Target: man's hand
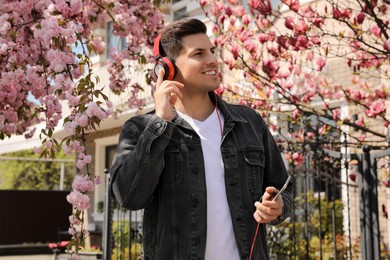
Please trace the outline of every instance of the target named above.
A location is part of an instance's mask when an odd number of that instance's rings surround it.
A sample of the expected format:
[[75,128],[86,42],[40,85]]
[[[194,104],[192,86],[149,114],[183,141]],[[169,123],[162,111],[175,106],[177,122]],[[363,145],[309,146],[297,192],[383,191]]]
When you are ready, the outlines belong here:
[[253,215],[255,219],[258,223],[269,223],[276,219],[276,218],[282,214],[283,207],[284,205],[282,196],[278,196],[275,200],[273,200],[278,191],[276,188],[272,187],[267,187],[265,192],[262,197],[261,202],[259,201],[255,202],[254,206],[256,207],[256,210]]
[[184,86],[181,82],[173,81],[163,80],[164,75],[164,71],[160,70],[158,74],[158,78],[156,84],[156,90],[154,93],[154,99],[155,103],[156,115],[163,119],[167,121],[172,121],[173,117],[173,108],[178,98],[182,98],[183,95],[181,90]]

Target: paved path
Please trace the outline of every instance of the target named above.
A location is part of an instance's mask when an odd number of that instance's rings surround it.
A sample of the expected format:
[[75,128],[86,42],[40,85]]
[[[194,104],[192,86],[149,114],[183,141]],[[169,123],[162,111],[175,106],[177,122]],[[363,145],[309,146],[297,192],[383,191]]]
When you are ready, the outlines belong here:
[[52,255],[24,255],[20,256],[0,256],[0,260],[53,260],[56,258]]
[[[56,259],[54,255],[30,255],[12,256],[0,256],[0,260],[69,260],[71,259],[69,255],[63,254],[58,256],[57,257]],[[97,259],[96,256],[88,256],[82,255],[80,259],[83,260],[95,260]]]

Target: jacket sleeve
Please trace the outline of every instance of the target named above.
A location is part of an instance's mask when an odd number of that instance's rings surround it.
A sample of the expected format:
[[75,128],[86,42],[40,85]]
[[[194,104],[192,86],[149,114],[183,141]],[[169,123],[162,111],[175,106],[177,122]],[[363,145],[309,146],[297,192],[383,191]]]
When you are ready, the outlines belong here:
[[167,122],[155,115],[154,114],[146,124],[146,127],[141,127],[131,120],[127,121],[123,127],[120,135],[115,157],[110,171],[111,177],[111,189],[114,195],[121,206],[133,210],[137,210],[143,208],[152,200],[154,192],[158,184],[161,173],[164,166],[164,151],[170,140],[174,126],[172,122]]
[[[263,122],[263,140],[265,152],[266,159],[265,166],[264,187],[272,186],[278,189],[281,189],[288,177],[286,167],[280,151],[272,135],[263,119],[261,119]],[[282,214],[274,221],[270,223],[275,225],[283,221],[287,218],[291,216],[292,207],[293,199],[293,189],[292,191],[293,180],[290,180],[289,184],[286,189],[281,195],[282,195],[284,205]]]

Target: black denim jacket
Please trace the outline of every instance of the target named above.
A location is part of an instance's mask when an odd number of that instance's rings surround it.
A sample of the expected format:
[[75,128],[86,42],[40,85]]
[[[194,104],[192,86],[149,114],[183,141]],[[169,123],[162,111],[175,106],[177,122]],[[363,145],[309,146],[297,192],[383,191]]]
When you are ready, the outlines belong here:
[[[114,162],[111,169],[111,188],[121,206],[133,210],[144,209],[144,254],[146,260],[171,260],[204,259],[206,240],[206,188],[202,149],[200,138],[187,122],[178,116],[170,123],[151,113],[131,118],[125,123],[121,132]],[[224,125],[221,149],[225,172],[225,181],[228,203],[230,208],[236,241],[241,259],[248,259],[252,242],[257,224],[253,217],[255,201],[259,199],[267,186],[281,187],[287,178],[285,166],[274,140],[261,116],[249,107],[226,103],[217,97],[218,107],[224,118]],[[269,259],[267,247],[265,225],[260,225],[252,259]],[[282,194],[284,202],[283,214],[273,224],[278,224],[290,215],[292,200],[292,185]],[[215,102],[214,94],[209,96]]]

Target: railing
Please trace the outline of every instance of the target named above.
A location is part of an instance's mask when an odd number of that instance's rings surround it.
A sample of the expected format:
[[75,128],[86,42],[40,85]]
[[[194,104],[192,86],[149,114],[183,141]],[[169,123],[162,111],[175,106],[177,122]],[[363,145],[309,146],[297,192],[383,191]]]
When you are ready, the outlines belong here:
[[121,208],[115,200],[113,200],[109,191],[109,175],[107,170],[106,173],[106,186],[105,201],[104,200],[105,209],[103,243],[103,259],[122,260],[143,260],[142,235],[142,228],[143,210],[136,211],[132,211]]
[[[383,189],[379,190],[378,170],[389,172],[389,162],[390,150],[380,151],[370,151],[369,147],[365,147],[362,154],[344,154],[338,151],[324,150],[316,152],[306,151],[303,165],[299,166],[293,164],[289,165],[289,172],[294,178],[294,190],[295,198],[293,206],[293,216],[286,221],[277,226],[267,226],[269,248],[272,259],[361,259],[365,260],[380,259],[390,259],[388,232],[389,228],[387,218],[385,214],[387,199],[383,194]],[[108,230],[105,234],[105,259],[143,259],[142,252],[142,212],[132,212],[119,208],[111,200],[108,193],[106,205],[113,204],[106,212],[107,226]],[[378,205],[382,205],[382,214],[380,214]],[[355,170],[357,180],[354,179]],[[377,202],[379,196],[381,203]]]

